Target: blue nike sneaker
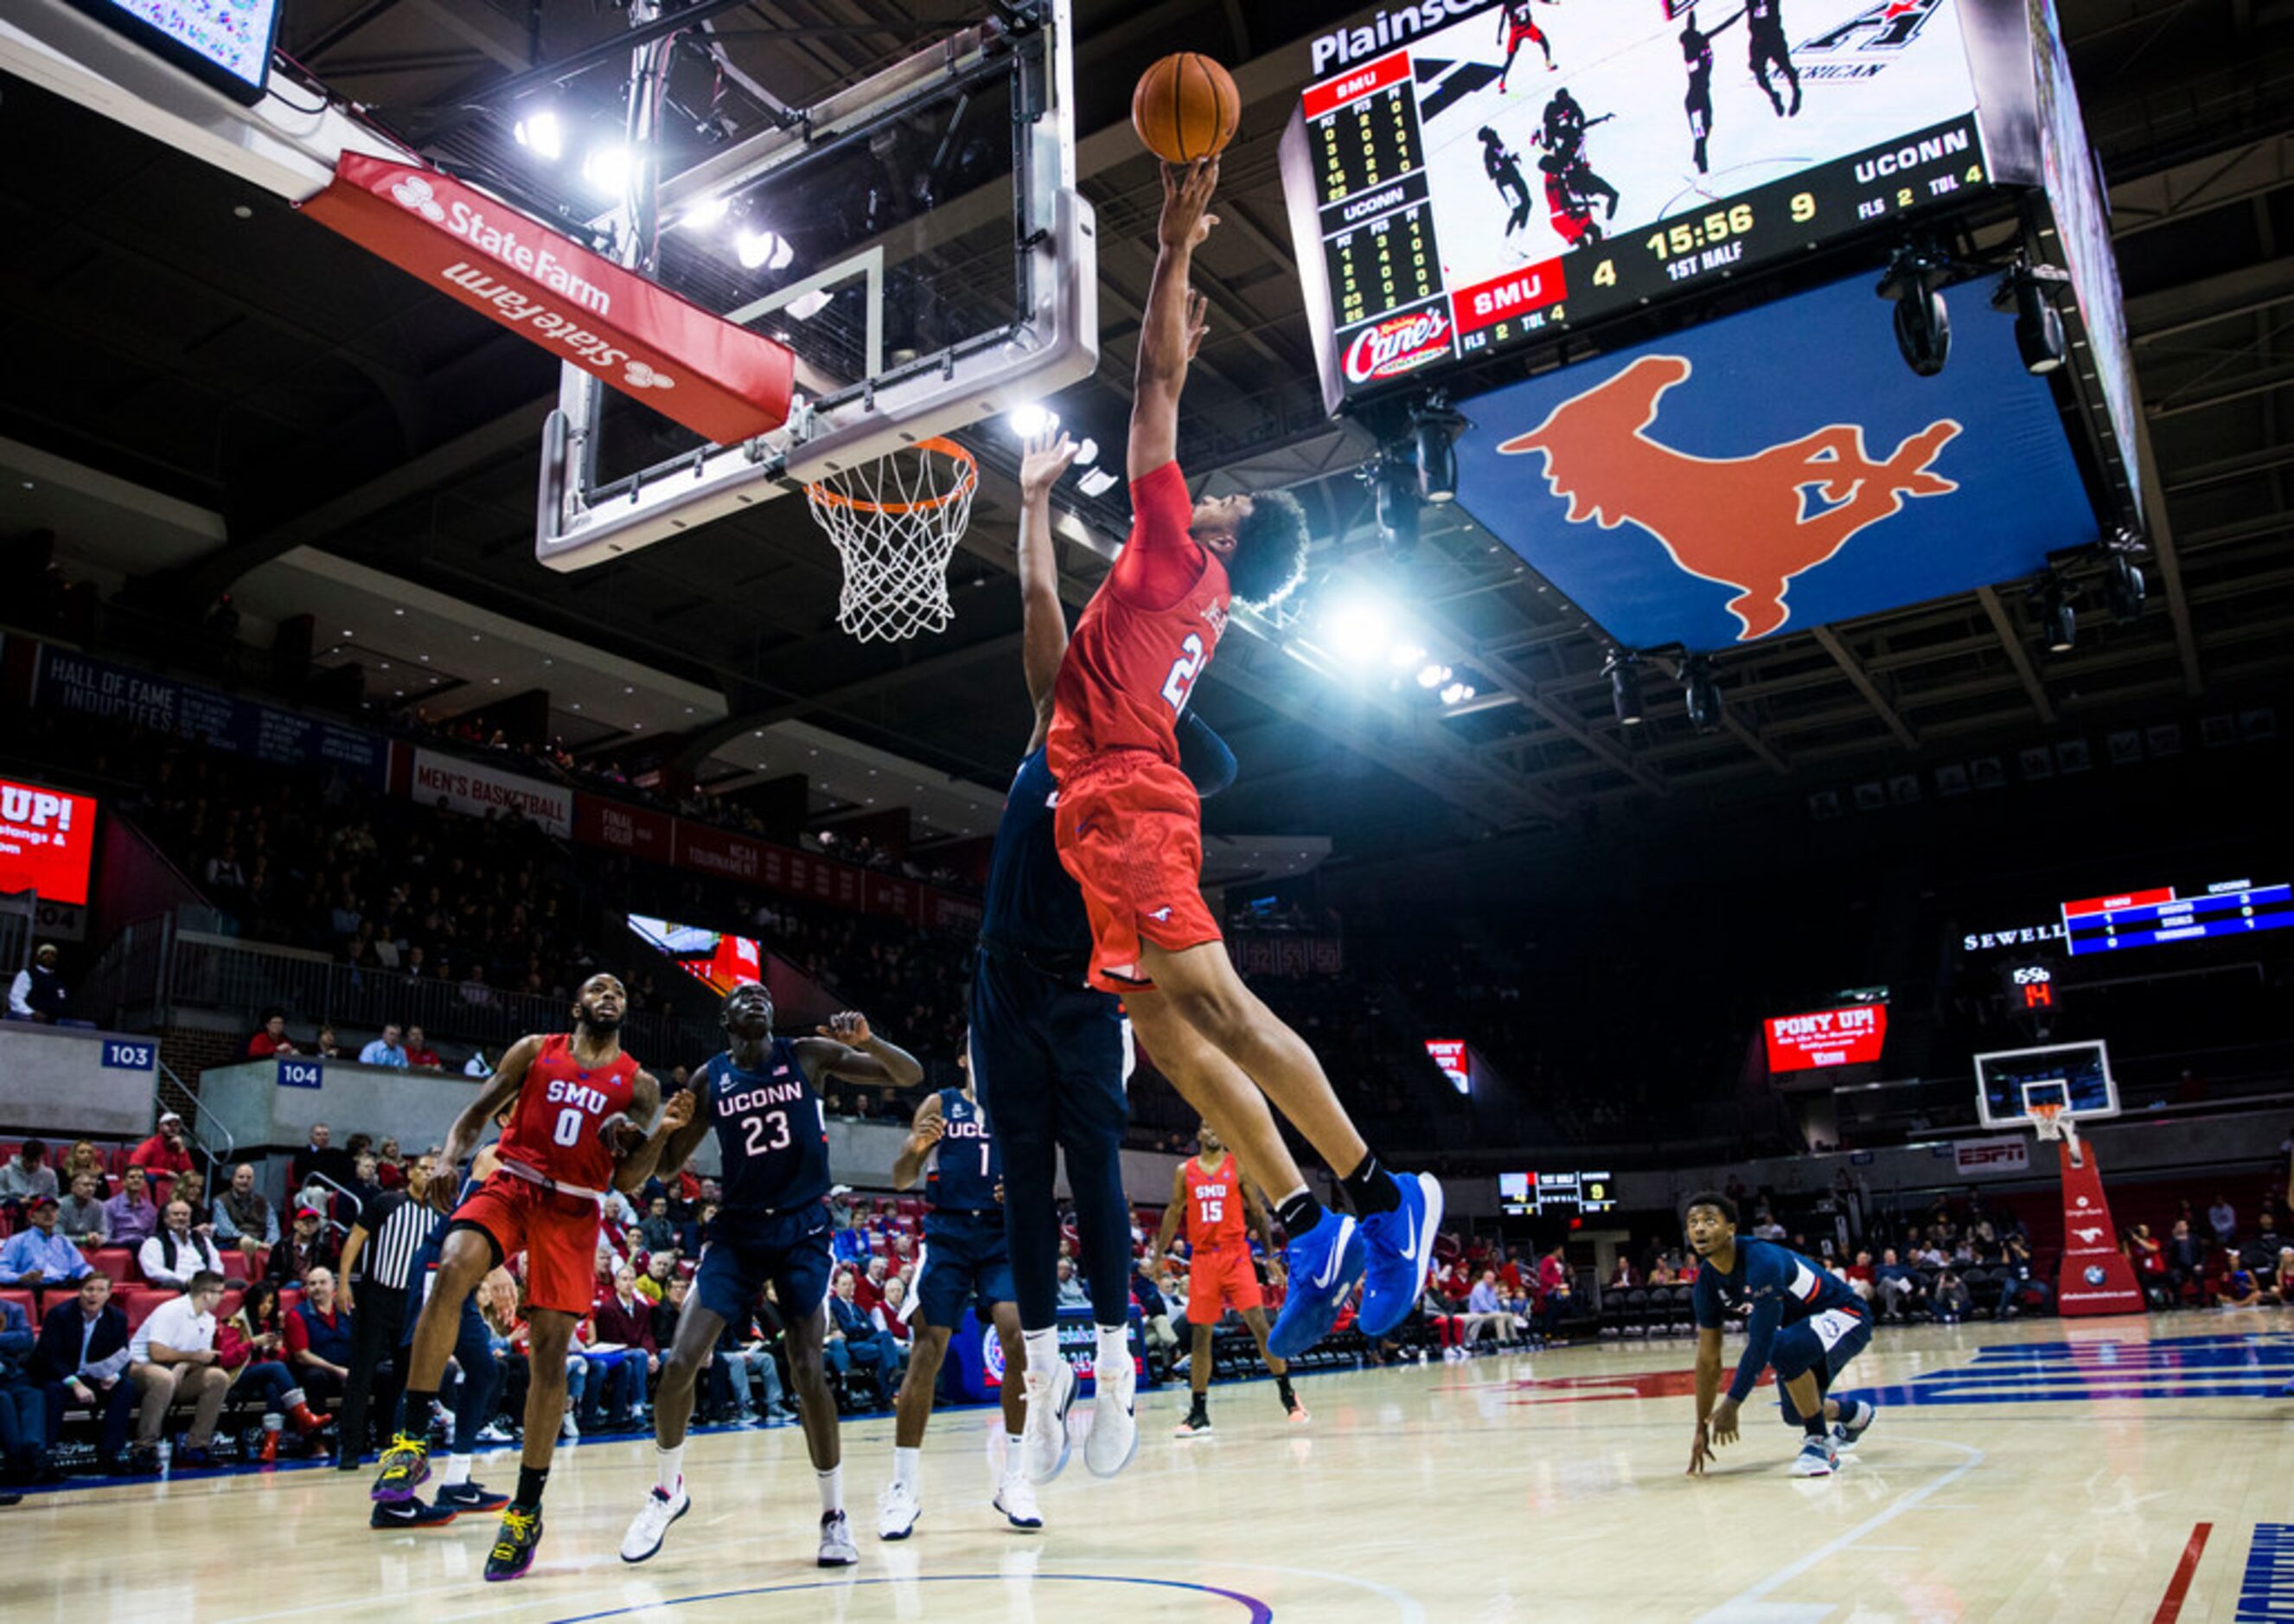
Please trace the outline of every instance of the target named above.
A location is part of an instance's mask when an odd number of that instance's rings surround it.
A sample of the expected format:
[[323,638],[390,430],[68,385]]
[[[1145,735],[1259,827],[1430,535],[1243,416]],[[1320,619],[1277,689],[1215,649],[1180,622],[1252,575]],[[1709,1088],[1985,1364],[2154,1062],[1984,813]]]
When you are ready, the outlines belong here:
[[1314,1227],[1290,1239],[1283,1253],[1288,1295],[1268,1338],[1268,1350],[1276,1356],[1288,1359],[1303,1354],[1328,1334],[1353,1285],[1363,1273],[1365,1248],[1355,1218],[1326,1209]]
[[1433,1245],[1445,1206],[1441,1183],[1430,1174],[1399,1176],[1388,1173],[1400,1198],[1395,1209],[1360,1220],[1367,1256],[1359,1324],[1363,1335],[1374,1341],[1390,1333],[1408,1317],[1424,1286],[1430,1266]]

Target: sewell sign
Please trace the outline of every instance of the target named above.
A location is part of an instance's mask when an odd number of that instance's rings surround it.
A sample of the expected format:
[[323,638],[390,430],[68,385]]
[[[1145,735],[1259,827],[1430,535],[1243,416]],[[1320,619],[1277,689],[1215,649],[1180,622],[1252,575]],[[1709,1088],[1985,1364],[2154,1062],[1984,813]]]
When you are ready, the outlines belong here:
[[97,803],[94,798],[49,788],[0,779],[0,894],[31,891],[45,902],[79,905],[86,903],[91,858],[94,847]]
[[780,427],[786,420],[793,383],[793,355],[787,347],[693,306],[647,278],[553,232],[537,221],[427,167],[346,151],[329,186],[300,205],[305,214],[433,287],[718,445],[735,445]]
[[1764,1028],[1769,1070],[1777,1073],[1876,1061],[1880,1056],[1886,1029],[1886,1007],[1875,1003],[1768,1019]]

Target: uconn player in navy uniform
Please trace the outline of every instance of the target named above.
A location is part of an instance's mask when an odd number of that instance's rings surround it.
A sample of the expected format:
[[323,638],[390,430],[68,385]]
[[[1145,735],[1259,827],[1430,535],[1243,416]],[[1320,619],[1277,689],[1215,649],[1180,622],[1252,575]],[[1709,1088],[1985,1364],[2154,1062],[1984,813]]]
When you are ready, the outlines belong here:
[[[1063,1150],[1099,1341],[1094,1361],[1098,1399],[1086,1459],[1102,1476],[1120,1470],[1136,1448],[1131,1400],[1136,1371],[1128,1344],[1130,1226],[1119,1154],[1128,1111],[1125,1089],[1134,1058],[1130,1031],[1117,998],[1085,984],[1093,938],[1080,890],[1059,861],[1053,828],[1057,790],[1044,753],[1068,631],[1050,547],[1048,494],[1077,454],[1072,442],[1049,432],[1028,440],[1021,475],[1025,502],[1016,559],[1023,593],[1023,657],[1037,722],[997,829],[971,998],[969,1078],[989,1114],[1005,1178],[1004,1220],[1025,1351],[1026,1472],[1038,1484],[1056,1475],[1070,1457],[1066,1416],[1078,1381],[1058,1350],[1056,1325],[1059,1226],[1054,1195],[1057,1159]],[[1188,711],[1178,722],[1182,769],[1201,796],[1214,795],[1233,779],[1234,759],[1214,732]],[[1167,1073],[1180,1056],[1157,1056]]]
[[1024,1355],[1002,1209],[1001,1170],[989,1124],[974,1092],[966,1056],[964,1087],[942,1089],[922,1100],[891,1174],[895,1188],[907,1189],[929,1160],[928,1192],[931,1204],[916,1269],[902,1314],[921,1324],[897,1403],[893,1479],[879,1498],[879,1537],[890,1540],[907,1538],[921,1511],[919,1473],[921,1445],[932,1408],[937,1379],[952,1332],[960,1325],[966,1305],[977,1299],[980,1320],[992,1323],[1003,1351],[1005,1376],[1000,1393],[1008,1447],[993,1504],[1014,1529],[1037,1530],[1043,1522],[1023,1466]]
[[[1803,1478],[1832,1474],[1841,1449],[1852,1448],[1875,1416],[1877,1407],[1868,1400],[1835,1401],[1826,1394],[1839,1372],[1871,1340],[1871,1312],[1845,1281],[1787,1247],[1737,1236],[1737,1212],[1733,1201],[1714,1192],[1692,1195],[1683,1218],[1687,1239],[1703,1261],[1694,1285],[1694,1313],[1698,1330],[1696,1432],[1689,1473],[1701,1474],[1714,1448],[1737,1440],[1739,1408],[1767,1367],[1777,1375],[1784,1419],[1807,1434],[1791,1474]],[[1721,1372],[1721,1327],[1724,1312],[1748,1310],[1747,1345],[1725,1397],[1715,1402]]]
[[761,1288],[771,1281],[785,1320],[793,1387],[821,1498],[819,1566],[842,1566],[858,1561],[842,1502],[839,1420],[822,1368],[826,1306],[831,1277],[831,1220],[825,1202],[831,1182],[824,1113],[815,1085],[824,1077],[905,1089],[923,1081],[923,1068],[909,1054],[873,1035],[864,1016],[842,1012],[809,1038],[776,1037],[773,1003],[762,984],[748,982],[727,995],[720,1016],[731,1046],[709,1062],[690,1086],[699,1099],[691,1122],[671,1135],[658,1163],[665,1178],[680,1169],[709,1132],[716,1132],[721,1160],[722,1200],[707,1234],[691,1292],[660,1372],[655,1408],[657,1481],[622,1542],[622,1560],[642,1562],[656,1553],[670,1526],[690,1508],[680,1466],[697,1378],[727,1322],[744,1322]]

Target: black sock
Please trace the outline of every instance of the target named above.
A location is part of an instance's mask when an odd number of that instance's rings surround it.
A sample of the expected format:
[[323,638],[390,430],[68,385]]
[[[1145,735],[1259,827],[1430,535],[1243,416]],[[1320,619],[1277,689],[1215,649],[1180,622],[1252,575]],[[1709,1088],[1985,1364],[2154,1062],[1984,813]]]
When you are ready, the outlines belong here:
[[1344,1177],[1341,1183],[1358,1216],[1366,1217],[1394,1210],[1399,1205],[1399,1197],[1393,1181],[1386,1173],[1374,1153],[1369,1153],[1354,1172]]
[[1289,1239],[1295,1240],[1320,1222],[1322,1213],[1322,1205],[1309,1191],[1302,1190],[1279,1204],[1277,1216]]
[[1277,1375],[1275,1379],[1278,1386],[1278,1392],[1287,1408],[1293,1403],[1293,1392],[1289,1379],[1286,1374]]
[[402,1414],[403,1419],[401,1432],[419,1439],[427,1439],[432,1404],[437,1400],[437,1390],[419,1391],[410,1388],[403,1391]]
[[1826,1437],[1828,1430],[1820,1402],[1817,1412],[1812,1416],[1803,1419],[1803,1430],[1809,1437],[1818,1439]]
[[1191,1416],[1207,1415],[1207,1393],[1198,1391],[1192,1394]]
[[548,1469],[536,1469],[521,1465],[513,1504],[519,1507],[532,1509],[540,1507],[549,1474]]

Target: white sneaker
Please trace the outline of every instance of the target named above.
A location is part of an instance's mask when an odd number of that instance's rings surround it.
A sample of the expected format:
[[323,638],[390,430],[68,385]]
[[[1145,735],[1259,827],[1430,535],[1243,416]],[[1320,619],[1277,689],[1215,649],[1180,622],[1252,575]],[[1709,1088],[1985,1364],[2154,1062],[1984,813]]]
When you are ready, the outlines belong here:
[[559,1436],[561,1441],[578,1441],[582,1434],[574,1415],[569,1411],[562,1416]]
[[627,1563],[640,1563],[657,1554],[671,1525],[690,1510],[690,1499],[681,1482],[673,1498],[657,1487],[649,1491],[643,1506],[625,1534],[620,1548],[621,1559]]
[[509,1432],[498,1421],[490,1423],[476,1434],[476,1442],[490,1444],[503,1444],[511,1441]]
[[885,1540],[901,1540],[909,1537],[921,1513],[920,1498],[914,1487],[896,1479],[881,1491],[878,1500],[879,1538]]
[[1809,1437],[1790,1468],[1790,1475],[1798,1478],[1812,1478],[1832,1475],[1837,1467],[1837,1453],[1830,1438]]
[[1138,1436],[1135,1413],[1136,1364],[1127,1356],[1119,1371],[1102,1363],[1097,1371],[1093,1427],[1086,1441],[1086,1465],[1094,1475],[1109,1478],[1121,1472],[1135,1454]]
[[819,1567],[836,1567],[857,1564],[858,1555],[846,1513],[823,1513],[820,1522],[821,1537],[817,1563]]
[[1029,1531],[1039,1530],[1043,1526],[1043,1520],[1032,1486],[1024,1471],[1008,1473],[1003,1480],[994,1501],[995,1507],[1005,1515],[1013,1529]]
[[1067,1425],[1068,1412],[1075,1399],[1078,1381],[1072,1369],[1062,1359],[1048,1378],[1030,1370],[1025,1375],[1027,1409],[1022,1444],[1026,1476],[1032,1483],[1043,1484],[1056,1478],[1067,1464],[1071,1446]]

